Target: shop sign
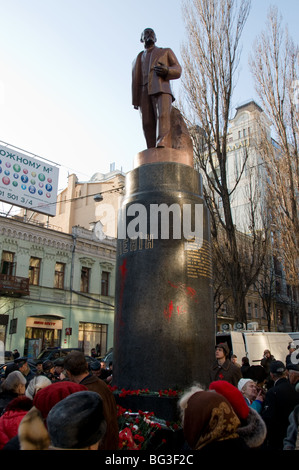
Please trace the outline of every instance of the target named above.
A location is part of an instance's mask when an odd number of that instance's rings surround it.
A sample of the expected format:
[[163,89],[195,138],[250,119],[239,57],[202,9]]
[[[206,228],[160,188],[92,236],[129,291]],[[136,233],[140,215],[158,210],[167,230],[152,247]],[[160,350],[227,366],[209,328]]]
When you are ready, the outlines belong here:
[[41,328],[52,329],[62,329],[62,320],[52,320],[40,318],[28,318],[26,324],[27,327]]

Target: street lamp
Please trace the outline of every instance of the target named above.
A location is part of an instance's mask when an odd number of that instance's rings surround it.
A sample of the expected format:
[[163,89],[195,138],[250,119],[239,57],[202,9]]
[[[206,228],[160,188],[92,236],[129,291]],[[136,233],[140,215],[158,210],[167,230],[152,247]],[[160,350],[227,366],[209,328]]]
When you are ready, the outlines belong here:
[[94,200],[95,202],[99,202],[103,201],[103,197],[101,193],[94,195]]

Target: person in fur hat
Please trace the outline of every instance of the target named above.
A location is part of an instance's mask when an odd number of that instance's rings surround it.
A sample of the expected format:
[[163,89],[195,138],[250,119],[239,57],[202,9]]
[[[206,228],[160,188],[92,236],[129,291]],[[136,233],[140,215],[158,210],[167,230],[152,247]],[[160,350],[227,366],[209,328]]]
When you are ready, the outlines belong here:
[[47,417],[46,426],[42,414],[34,405],[31,409],[21,421],[18,432],[21,450],[98,450],[99,444],[106,432],[106,424],[103,414],[103,407],[102,400],[98,393],[82,390],[71,394],[59,401],[51,409]]
[[24,417],[20,423],[18,430],[18,437],[20,445],[20,450],[48,450],[50,445],[50,439],[49,434],[43,421],[42,416],[40,412],[37,408],[33,406],[30,410]]
[[222,395],[228,400],[240,420],[240,425],[236,432],[245,442],[249,449],[258,448],[262,447],[266,438],[267,430],[265,423],[257,411],[253,408],[249,407],[244,397],[238,388],[225,381],[214,381],[209,386],[209,390],[213,390]]
[[[39,412],[43,421],[46,424],[46,419],[50,411],[57,403],[73,393],[87,390],[86,386],[66,381],[68,382],[61,381],[59,382],[52,383],[36,392],[32,402],[30,403],[39,411],[34,415],[34,419],[31,419],[31,415],[29,415],[22,432],[22,440],[30,442],[32,446],[39,445],[39,438],[37,435],[35,441],[31,442],[33,431],[30,431],[30,425],[38,429],[37,420],[37,415]],[[5,445],[4,450],[20,450],[20,436],[17,434]],[[29,434],[26,438],[26,432]]]
[[194,386],[184,393],[179,401],[179,408],[181,412],[181,417],[187,450],[194,450],[202,452],[233,452],[247,450],[249,449],[243,439],[238,435],[237,431],[241,423],[236,413],[227,399],[223,396],[213,391],[205,391],[199,386]]
[[100,443],[106,432],[107,425],[103,413],[103,401],[98,393],[90,391],[83,391],[72,394],[55,405],[51,410],[47,418],[47,426],[51,442],[50,449],[61,450],[98,450]]
[[40,412],[44,421],[46,421],[48,415],[51,409],[59,402],[71,394],[75,393],[79,391],[84,391],[88,389],[84,385],[73,383],[70,381],[59,381],[51,384],[39,391],[35,396],[33,400],[33,404]]

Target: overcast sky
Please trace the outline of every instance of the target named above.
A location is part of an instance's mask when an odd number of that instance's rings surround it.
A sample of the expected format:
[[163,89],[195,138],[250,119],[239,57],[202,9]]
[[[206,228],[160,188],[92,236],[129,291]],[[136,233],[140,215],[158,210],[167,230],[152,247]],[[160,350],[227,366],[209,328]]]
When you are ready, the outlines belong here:
[[[88,181],[95,172],[108,173],[112,164],[126,172],[132,170],[134,155],[146,148],[139,113],[131,106],[131,71],[132,61],[143,47],[139,40],[143,28],[152,27],[156,32],[158,46],[171,47],[179,59],[185,32],[181,8],[181,0],[153,0],[146,3],[139,0],[115,0],[111,2],[100,0],[0,0],[0,140],[47,159],[60,165],[59,190],[66,186],[68,173],[76,173],[80,180]],[[238,81],[233,101],[234,106],[256,97],[248,65],[248,55],[255,37],[264,27],[269,5],[277,5],[288,27],[295,42],[299,44],[299,0],[252,0],[252,8],[242,39],[243,48]],[[179,80],[174,87],[175,94],[181,93]]]

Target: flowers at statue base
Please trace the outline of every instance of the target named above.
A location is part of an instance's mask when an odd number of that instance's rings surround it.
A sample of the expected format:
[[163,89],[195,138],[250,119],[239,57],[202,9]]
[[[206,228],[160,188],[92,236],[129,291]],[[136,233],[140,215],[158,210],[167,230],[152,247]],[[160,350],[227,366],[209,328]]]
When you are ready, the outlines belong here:
[[[119,450],[146,450],[160,430],[166,430],[174,432],[180,428],[180,424],[175,422],[171,423],[156,417],[153,412],[144,412],[140,410],[137,413],[123,408],[117,404],[118,413],[119,435]],[[167,441],[162,437],[155,440],[155,451]]]
[[[147,387],[146,389],[129,390],[121,389],[119,392],[119,397],[125,397],[129,395],[140,395],[138,396],[145,395],[150,395],[164,397],[162,396],[171,397],[178,397],[181,392],[178,390],[168,389],[160,390],[157,392],[150,391]],[[115,386],[109,386],[109,387],[112,392],[117,391],[117,387]]]
[[164,389],[166,390],[159,390],[159,392],[158,392],[160,397],[164,396],[171,397],[178,397],[178,396],[180,392],[179,392],[176,390],[168,389]]
[[[155,416],[153,412],[145,412],[140,410],[137,412],[133,412],[129,409],[126,409],[117,404],[118,415],[119,435],[119,450],[146,450],[150,446],[151,450],[156,450],[166,443],[166,438],[176,431],[181,429],[181,422],[172,422],[161,419]],[[117,392],[119,397],[123,398],[131,395],[144,396],[148,395],[158,397],[179,397],[181,391],[170,389],[164,389],[157,392],[150,391],[149,388],[133,390],[126,390],[124,389],[118,390],[116,386],[108,385],[109,389],[113,392]]]

